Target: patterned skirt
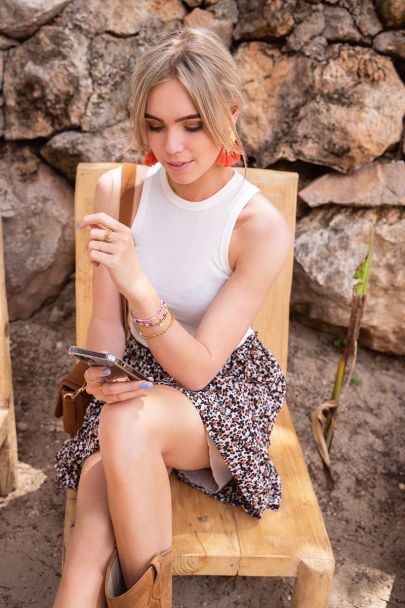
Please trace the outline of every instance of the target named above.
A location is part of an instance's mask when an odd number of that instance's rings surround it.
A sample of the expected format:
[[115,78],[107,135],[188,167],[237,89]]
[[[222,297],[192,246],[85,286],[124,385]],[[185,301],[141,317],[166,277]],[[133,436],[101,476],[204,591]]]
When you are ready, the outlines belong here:
[[[153,378],[154,383],[174,387],[187,396],[198,410],[207,432],[207,438],[229,470],[229,479],[218,491],[194,471],[175,471],[179,479],[220,501],[240,507],[254,517],[261,518],[265,509],[278,510],[281,498],[281,484],[279,475],[269,457],[270,436],[278,413],[284,402],[286,391],[286,381],[280,365],[268,349],[261,343],[256,332],[246,339],[243,344],[236,348],[213,380],[203,390],[191,391],[181,386],[161,367],[148,348],[140,344],[132,335],[127,340],[124,359],[148,377]],[[100,411],[105,402],[93,398],[86,412],[82,427],[73,437],[66,440],[56,455],[55,491],[59,492],[67,487],[77,489],[83,460],[99,449],[98,436],[98,423]]]

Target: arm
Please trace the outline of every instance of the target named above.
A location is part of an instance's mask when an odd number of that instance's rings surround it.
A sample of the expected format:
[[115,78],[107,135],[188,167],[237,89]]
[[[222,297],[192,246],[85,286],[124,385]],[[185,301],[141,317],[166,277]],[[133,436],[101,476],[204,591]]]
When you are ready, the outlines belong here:
[[[218,294],[202,319],[195,337],[188,333],[179,323],[175,322],[168,332],[156,338],[147,340],[149,348],[162,367],[182,385],[191,390],[199,390],[208,384],[223,366],[247,330],[260,307],[269,288],[278,275],[293,244],[292,234],[282,214],[262,195],[258,194],[248,206],[238,236],[237,260],[234,272]],[[131,307],[138,317],[146,318],[154,314],[159,308],[160,298],[145,276],[141,273],[133,287],[132,291],[127,294]]]

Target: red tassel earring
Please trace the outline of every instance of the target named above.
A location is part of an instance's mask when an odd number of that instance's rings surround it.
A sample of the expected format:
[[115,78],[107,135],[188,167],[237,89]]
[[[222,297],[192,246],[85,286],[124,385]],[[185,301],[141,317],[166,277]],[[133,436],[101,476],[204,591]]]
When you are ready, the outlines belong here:
[[216,164],[221,166],[228,167],[233,165],[239,161],[241,157],[241,152],[239,146],[234,146],[231,151],[222,150],[216,160]]
[[229,130],[232,147],[229,151],[222,149],[216,160],[216,164],[221,166],[228,167],[233,165],[239,161],[241,157],[241,151],[240,147],[236,143],[236,138],[231,128]]
[[150,149],[145,155],[143,160],[143,164],[149,166],[151,166],[157,163],[158,161],[154,154]]

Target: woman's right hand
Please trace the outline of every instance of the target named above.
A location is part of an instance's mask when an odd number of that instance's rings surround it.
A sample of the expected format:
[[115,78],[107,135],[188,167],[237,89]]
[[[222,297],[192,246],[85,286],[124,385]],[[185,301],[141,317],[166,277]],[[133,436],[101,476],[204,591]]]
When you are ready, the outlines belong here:
[[153,383],[144,381],[137,381],[123,380],[109,381],[108,379],[111,374],[111,370],[107,367],[101,366],[92,366],[85,371],[84,376],[86,383],[86,392],[94,396],[97,400],[111,403],[122,402],[132,398],[139,397],[147,395],[148,391],[153,387]]

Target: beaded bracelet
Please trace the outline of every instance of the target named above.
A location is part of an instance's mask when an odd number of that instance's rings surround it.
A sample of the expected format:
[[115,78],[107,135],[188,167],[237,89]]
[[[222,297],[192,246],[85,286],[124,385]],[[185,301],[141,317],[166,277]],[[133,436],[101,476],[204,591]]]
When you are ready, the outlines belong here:
[[[148,319],[144,319],[138,318],[134,315],[133,311],[131,309],[131,315],[133,322],[143,326],[150,326],[154,324],[158,324],[158,322],[164,318],[164,316],[167,312],[167,304],[161,299],[161,305],[157,313]],[[157,319],[156,323],[153,322]]]
[[148,339],[157,337],[167,332],[169,328],[173,325],[175,318],[174,314],[170,311],[169,312],[171,319],[167,327],[159,333],[151,335],[147,335],[141,332],[140,328],[136,328],[137,331],[139,335],[143,337]]
[[141,323],[138,321],[134,321],[135,325],[143,327],[143,326],[152,327],[159,326],[161,327],[163,322],[166,318],[169,313],[169,310],[166,305],[163,315],[154,322],[151,322],[147,324],[143,323]]

